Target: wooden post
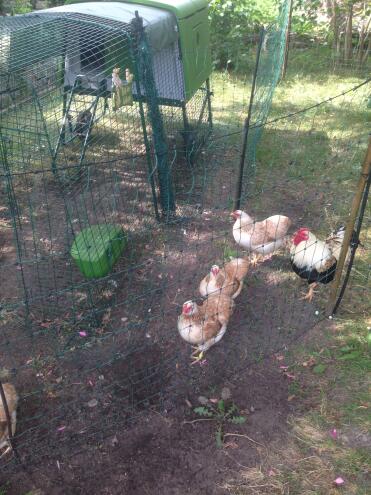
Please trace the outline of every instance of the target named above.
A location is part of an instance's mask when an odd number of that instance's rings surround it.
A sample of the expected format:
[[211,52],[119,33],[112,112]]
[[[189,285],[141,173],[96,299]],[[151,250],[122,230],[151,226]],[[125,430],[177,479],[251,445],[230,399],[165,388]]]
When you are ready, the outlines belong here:
[[351,240],[354,227],[361,202],[371,169],[371,134],[369,139],[367,152],[363,164],[355,195],[353,201],[349,218],[347,224],[343,242],[339,258],[337,264],[335,276],[326,310],[327,315],[332,315],[334,306],[335,306],[337,293],[340,285],[341,277],[346,258]]
[[286,32],[285,49],[284,54],[284,58],[281,76],[281,79],[284,79],[286,74],[288,62],[289,49],[292,18],[293,4],[293,0],[290,0],[288,23]]

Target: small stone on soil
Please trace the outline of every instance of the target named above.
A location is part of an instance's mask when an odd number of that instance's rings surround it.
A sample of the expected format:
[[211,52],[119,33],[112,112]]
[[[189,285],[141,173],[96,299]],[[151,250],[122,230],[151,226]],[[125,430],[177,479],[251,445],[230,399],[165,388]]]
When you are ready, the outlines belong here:
[[227,400],[227,399],[231,398],[231,392],[229,388],[228,387],[224,387],[221,392],[221,397],[223,400]]

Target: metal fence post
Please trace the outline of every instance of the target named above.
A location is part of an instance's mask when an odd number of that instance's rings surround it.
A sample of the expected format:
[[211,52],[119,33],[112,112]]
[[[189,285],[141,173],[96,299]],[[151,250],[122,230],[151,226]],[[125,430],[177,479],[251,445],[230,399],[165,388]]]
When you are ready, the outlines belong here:
[[165,131],[162,117],[158,102],[158,98],[153,70],[151,52],[144,30],[143,21],[136,10],[133,23],[138,42],[138,57],[139,55],[138,67],[140,82],[143,86],[145,93],[145,97],[148,108],[148,112],[151,123],[157,164],[160,195],[160,201],[164,218],[167,220],[175,214],[175,202],[171,172],[169,165],[168,150]]
[[240,209],[243,181],[246,158],[247,147],[252,110],[254,101],[255,93],[256,83],[260,60],[260,57],[264,38],[265,32],[264,28],[261,28],[260,33],[259,42],[257,50],[256,60],[252,84],[248,113],[244,124],[243,139],[242,150],[240,158],[239,170],[234,202],[234,209]]

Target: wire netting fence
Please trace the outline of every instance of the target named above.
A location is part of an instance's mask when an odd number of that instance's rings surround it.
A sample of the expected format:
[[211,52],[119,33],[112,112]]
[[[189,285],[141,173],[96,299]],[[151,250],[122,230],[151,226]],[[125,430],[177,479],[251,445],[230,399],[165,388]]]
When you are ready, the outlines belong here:
[[[180,337],[176,325],[185,300],[201,301],[198,285],[215,263],[221,267],[232,258],[246,257],[246,252],[234,241],[230,214],[233,208],[242,147],[242,130],[249,106],[253,67],[243,74],[236,60],[234,69],[214,71],[211,78],[211,108],[208,82],[183,106],[160,104],[168,163],[174,188],[176,215],[168,224],[156,220],[159,157],[153,124],[145,97],[127,101],[117,112],[112,108],[111,88],[86,83],[108,80],[119,55],[139,81],[141,70],[136,58],[137,41],[132,32],[86,18],[51,18],[42,24],[50,39],[50,31],[57,42],[47,47],[34,25],[30,40],[24,37],[34,20],[13,19],[0,37],[2,186],[1,193],[1,367],[9,369],[20,398],[15,442],[21,459],[35,474],[44,470],[40,459],[69,458],[113,435],[149,409],[164,410],[176,407],[178,396],[195,395],[236,375],[239,371],[290,344],[325,317],[327,286],[321,288],[313,303],[300,299],[303,283],[291,269],[289,257],[283,248],[270,259],[251,266],[223,340],[212,348],[201,363],[190,367],[190,347]],[[283,60],[288,4],[284,3],[276,24],[264,31],[259,48],[255,35],[244,52],[254,60],[261,49],[250,119],[241,207],[259,221],[273,214],[287,215],[292,221],[290,232],[307,225],[323,240],[346,219],[367,143],[369,82],[350,74],[341,87],[332,87],[320,95],[302,94],[296,101],[297,84],[279,86],[269,115]],[[83,275],[71,253],[71,247],[82,230],[99,225],[108,236],[110,227],[120,225],[118,240],[123,250],[115,265],[99,278]],[[370,274],[368,264],[370,211],[367,207],[350,286],[344,297],[344,316],[359,307],[366,313],[365,294]],[[68,84],[60,69],[68,52],[71,68],[79,50],[86,48],[85,79]],[[6,67],[12,62],[10,36],[13,31],[22,35],[14,53],[22,53],[20,67]],[[37,38],[38,50],[46,50],[42,61],[29,59],[27,47]],[[80,40],[69,45],[58,41],[66,29]],[[99,54],[108,38],[110,43],[104,71]],[[1,469],[4,473],[16,466],[13,458],[3,458]],[[281,107],[282,95],[292,92],[292,108]],[[104,270],[100,259],[96,270]],[[137,96],[144,89],[136,85]]]

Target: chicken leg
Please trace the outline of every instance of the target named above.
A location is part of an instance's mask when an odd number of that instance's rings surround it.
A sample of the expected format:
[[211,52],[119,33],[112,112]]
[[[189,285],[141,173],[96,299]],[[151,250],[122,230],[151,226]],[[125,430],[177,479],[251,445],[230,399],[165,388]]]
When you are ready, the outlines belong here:
[[309,285],[309,287],[308,292],[300,299],[302,300],[306,300],[310,302],[312,302],[315,293],[315,289],[319,283],[315,282]]
[[259,259],[260,260],[262,259],[262,255],[254,253],[251,258],[250,261],[250,263],[252,267],[256,267],[259,263]]
[[[201,344],[195,348],[197,349],[192,353],[191,358],[193,361],[191,365],[195,364],[199,362],[203,359],[204,355],[205,352],[212,346],[220,341],[224,335],[227,329],[227,323],[223,323],[221,328],[217,335],[203,344]],[[193,355],[198,351],[199,351],[199,355],[197,356]]]

